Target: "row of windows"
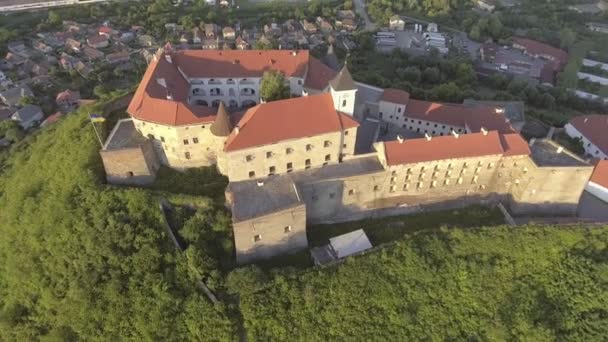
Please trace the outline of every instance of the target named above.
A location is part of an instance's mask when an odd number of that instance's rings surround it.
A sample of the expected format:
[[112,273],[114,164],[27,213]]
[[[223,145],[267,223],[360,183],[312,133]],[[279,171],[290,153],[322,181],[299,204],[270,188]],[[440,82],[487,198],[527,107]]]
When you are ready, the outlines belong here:
[[[472,165],[476,165],[476,171],[478,172],[484,165],[487,169],[491,169],[495,166],[495,162],[490,162],[486,163],[482,161],[477,162],[479,163],[474,163],[464,162],[460,171],[468,169]],[[455,163],[449,163],[446,167],[447,171],[452,171],[455,167]],[[426,166],[420,166],[420,173],[424,173],[430,170],[430,168]],[[435,172],[441,171],[442,167],[440,165],[436,165],[431,169]],[[414,168],[408,168],[406,171],[407,174],[410,175],[414,173]],[[391,176],[396,176],[399,174],[397,170],[393,170],[391,173]],[[505,167],[504,163],[500,166]],[[516,162],[513,166],[517,166]]]
[[[268,169],[268,176],[271,176],[276,174],[276,167],[271,165]],[[286,164],[286,172],[292,172],[294,168],[293,167],[293,162],[289,162],[287,163]],[[305,165],[304,169],[310,169],[312,164],[311,163],[311,159],[306,159],[304,165]],[[330,156],[329,154],[325,156],[323,165],[327,165],[331,160],[331,154]],[[257,176],[256,175],[255,171],[249,171],[248,176],[249,174],[249,178],[254,178]]]
[[[255,159],[255,155],[251,154],[245,156],[245,161],[249,162],[253,161]],[[311,151],[313,150],[315,146],[311,144],[307,144],[305,147],[306,152],[307,151]],[[266,158],[268,159],[272,158],[275,154],[275,153],[271,151],[267,151],[266,154]],[[323,143],[323,147],[327,148],[332,146],[332,142],[327,140]],[[285,149],[285,154],[288,155],[293,153],[294,149],[290,147],[289,147]],[[344,149],[347,148],[347,144],[343,144],[342,146]]]

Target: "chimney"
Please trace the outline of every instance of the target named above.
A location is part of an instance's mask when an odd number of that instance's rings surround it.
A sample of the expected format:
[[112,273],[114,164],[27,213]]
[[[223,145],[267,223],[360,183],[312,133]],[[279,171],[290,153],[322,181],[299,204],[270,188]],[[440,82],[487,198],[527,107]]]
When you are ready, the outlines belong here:
[[481,131],[483,135],[487,135],[488,133],[488,132],[485,128],[481,127]]
[[432,137],[427,133],[425,133],[425,137],[427,141],[431,141]]
[[167,92],[166,99],[169,100],[171,100],[172,102],[173,98],[172,94],[168,91]]
[[295,50],[291,52],[292,57],[293,56],[297,56],[297,50],[296,52]]
[[172,64],[172,58],[170,54],[165,54],[165,58],[168,63]]
[[397,139],[400,144],[402,144],[404,140],[400,135],[397,135]]
[[561,146],[560,145],[557,149],[557,153],[559,154],[563,152],[564,148]]
[[166,82],[164,78],[157,78],[157,83],[163,87],[163,88],[167,88],[167,86]]
[[234,128],[235,134],[239,134],[240,130],[240,127],[239,126],[235,126]]
[[536,138],[531,138],[529,142],[529,146],[531,147],[535,144]]
[[457,133],[455,132],[457,131],[452,130],[451,132],[452,134],[456,139],[459,138],[459,134]]

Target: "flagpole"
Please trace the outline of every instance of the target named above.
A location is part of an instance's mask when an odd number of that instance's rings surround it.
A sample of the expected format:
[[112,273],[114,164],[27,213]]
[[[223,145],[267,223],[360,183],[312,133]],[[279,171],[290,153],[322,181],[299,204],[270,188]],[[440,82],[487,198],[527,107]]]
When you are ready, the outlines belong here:
[[100,136],[99,133],[96,128],[95,123],[92,119],[90,113],[88,113],[88,115],[94,129],[95,133],[97,137],[101,147],[103,148],[103,146],[104,146]]

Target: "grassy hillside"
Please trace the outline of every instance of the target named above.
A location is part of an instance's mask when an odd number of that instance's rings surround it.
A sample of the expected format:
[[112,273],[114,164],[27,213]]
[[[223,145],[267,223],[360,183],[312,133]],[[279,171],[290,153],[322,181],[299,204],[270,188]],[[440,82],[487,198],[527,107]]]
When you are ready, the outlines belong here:
[[[0,181],[0,302],[0,340],[11,341],[34,340],[42,336],[57,340],[118,340],[122,338],[137,340],[187,340],[234,339],[234,325],[227,317],[222,306],[214,307],[195,289],[193,280],[213,271],[214,261],[194,242],[186,254],[178,256],[166,235],[157,200],[150,192],[143,190],[107,187],[101,183],[101,166],[97,151],[99,147],[84,111],[71,115],[53,127],[33,136],[11,155]],[[205,224],[199,224],[189,238],[194,241],[205,232]],[[201,221],[203,216],[210,213],[196,213],[196,219]],[[216,222],[212,216],[206,222]]]
[[242,312],[250,340],[382,340],[416,341],[423,340],[487,340],[492,341],[515,340],[543,341],[566,340],[600,341],[608,337],[608,227],[594,229],[545,227],[510,228],[503,227],[473,230],[445,229],[439,232],[421,232],[379,251],[350,259],[340,266],[295,273],[287,271],[279,272],[269,280],[256,268],[237,270],[229,278],[235,292],[239,292]]

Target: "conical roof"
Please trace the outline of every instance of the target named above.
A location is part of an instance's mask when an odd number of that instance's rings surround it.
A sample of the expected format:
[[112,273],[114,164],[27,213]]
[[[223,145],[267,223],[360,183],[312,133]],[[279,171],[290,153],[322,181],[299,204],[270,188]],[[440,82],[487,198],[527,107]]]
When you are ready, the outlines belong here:
[[216,116],[216,118],[210,128],[212,133],[216,136],[224,137],[229,135],[232,130],[232,125],[228,114],[223,103],[224,102],[220,102]]
[[350,73],[347,68],[346,63],[342,69],[334,79],[329,82],[331,87],[334,91],[338,91],[353,90],[357,88],[354,82]]

